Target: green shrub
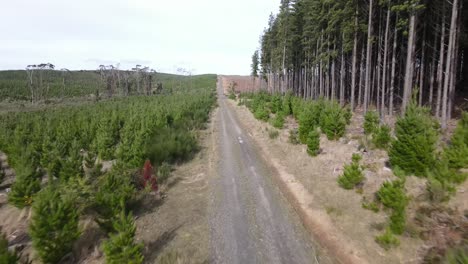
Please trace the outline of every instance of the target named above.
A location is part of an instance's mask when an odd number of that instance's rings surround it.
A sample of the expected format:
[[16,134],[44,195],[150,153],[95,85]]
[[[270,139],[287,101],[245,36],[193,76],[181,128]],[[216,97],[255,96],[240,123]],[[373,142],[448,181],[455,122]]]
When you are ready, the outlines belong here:
[[271,96],[271,112],[275,114],[277,114],[281,112],[282,110],[282,100],[281,95],[277,94]]
[[191,133],[182,129],[158,129],[147,144],[147,150],[140,153],[138,158],[139,162],[134,167],[143,165],[145,155],[150,158],[153,164],[160,164],[163,162],[173,163],[175,162],[189,160],[198,149],[196,137]]
[[388,181],[383,183],[381,187],[377,193],[377,197],[379,200],[385,207],[396,210],[400,210],[405,208],[408,202],[408,199],[405,193],[404,186],[406,181],[402,180],[396,180],[392,182]]
[[449,185],[448,187],[446,182],[442,182],[437,179],[433,177],[428,177],[426,185],[426,189],[430,200],[431,201],[435,203],[439,203],[444,202],[449,200],[450,196],[450,194],[454,192],[454,188],[450,186]]
[[158,181],[159,183],[163,183],[167,181],[167,180],[170,176],[171,172],[171,165],[165,162],[163,162],[158,168]]
[[417,176],[424,176],[428,168],[432,169],[435,162],[435,144],[438,139],[438,133],[435,128],[436,124],[429,114],[428,109],[424,108],[418,107],[413,103],[411,103],[406,112],[405,116],[398,119],[396,126],[396,139],[392,143],[389,152],[390,163],[394,166],[398,166],[407,174],[413,174]]
[[33,198],[37,192],[41,189],[39,172],[34,171],[32,168],[24,168],[17,172],[16,180],[11,187],[11,191],[8,193],[8,202],[19,208],[23,208],[32,204]]
[[132,185],[130,175],[123,173],[119,168],[113,168],[112,171],[102,176],[98,182],[98,187],[94,199],[94,207],[98,215],[96,221],[105,231],[110,232],[114,229],[112,223],[114,219],[126,205],[130,203],[134,197],[136,191],[134,185]]
[[344,135],[346,127],[347,121],[344,114],[339,104],[333,101],[327,104],[323,110],[320,115],[320,126],[323,133],[326,134],[329,140],[336,140],[340,138]]
[[270,139],[276,139],[279,135],[279,134],[278,130],[272,129],[274,130],[269,130],[268,133]]
[[464,182],[467,177],[467,173],[460,172],[455,169],[450,168],[449,161],[444,158],[441,159],[436,161],[434,165],[432,170],[428,170],[426,174],[429,176],[433,177],[442,182],[450,183],[451,184],[456,183],[458,184]]
[[72,250],[73,244],[80,234],[78,226],[79,216],[77,208],[72,200],[62,196],[55,186],[51,185],[39,193],[33,204],[33,214],[30,226],[30,234],[32,238],[33,245],[41,259],[45,263],[58,263],[66,254]]
[[444,150],[443,155],[445,159],[447,159],[450,168],[457,169],[464,168],[468,168],[468,112],[465,112],[462,114],[462,118],[459,122],[456,129],[453,134],[449,144]]
[[298,131],[294,129],[289,131],[289,143],[296,145],[300,143],[298,137]]
[[406,222],[405,210],[404,209],[402,210],[393,210],[393,211],[390,217],[390,222],[389,226],[391,230],[394,234],[398,234],[402,235],[405,230]]
[[343,111],[343,115],[346,121],[346,123],[348,126],[351,122],[352,115],[352,111],[350,107],[346,107]]
[[391,136],[390,131],[391,133],[391,128],[387,125],[382,125],[377,128],[374,132],[372,140],[375,146],[380,149],[387,149],[389,145],[391,140]]
[[3,264],[14,264],[18,263],[20,258],[16,253],[17,252],[12,252],[8,250],[8,241],[6,237],[1,231],[1,228],[0,230],[0,263]]
[[443,263],[450,264],[464,264],[468,263],[468,247],[465,243],[465,245],[460,245],[450,249],[446,252]]
[[310,132],[314,130],[319,124],[320,117],[321,113],[320,102],[305,103],[305,102],[301,104],[302,108],[301,112],[298,115],[299,130],[298,131],[299,135],[299,139],[301,143],[306,144],[307,142],[307,138]]
[[283,128],[285,120],[284,114],[282,112],[278,112],[274,118],[273,118],[271,123],[273,126],[274,127],[279,129]]
[[232,100],[236,100],[236,95],[234,91],[232,89],[229,93],[228,98]]
[[292,97],[290,93],[286,93],[286,94],[283,98],[282,103],[281,110],[284,115],[287,116],[291,114],[292,114]]
[[298,97],[295,97],[291,96],[290,103],[290,107],[291,113],[294,117],[296,119],[299,121],[300,117],[300,115],[302,112],[304,108],[304,105],[308,102]]
[[392,209],[392,213],[390,217],[390,228],[393,233],[397,234],[401,234],[404,232],[406,220],[405,217],[405,209],[408,202],[408,198],[405,193],[404,186],[405,183],[404,180],[395,180],[397,181],[383,183],[383,184],[377,193],[377,197],[382,204],[386,207]]
[[362,168],[359,163],[360,159],[361,161],[361,156],[358,154],[353,154],[351,164],[348,164],[344,166],[344,171],[343,175],[338,178],[338,182],[341,187],[345,189],[352,189],[357,185],[361,183],[364,179]]
[[375,132],[376,132],[377,129],[379,124],[379,116],[377,112],[375,111],[369,111],[365,114],[364,119],[364,133],[367,135],[369,135]]
[[405,173],[400,167],[396,166],[392,168],[392,171],[395,176],[401,179],[404,179],[406,175]]
[[265,108],[264,106],[259,106],[254,113],[254,117],[259,120],[266,121],[268,121],[269,117],[269,113],[268,112]]
[[319,154],[320,148],[320,135],[319,131],[315,130],[313,130],[309,132],[307,140],[307,153],[311,156],[316,156]]
[[386,250],[388,250],[399,245],[400,243],[397,237],[395,237],[392,233],[389,228],[387,228],[384,234],[381,235],[376,237],[375,240],[380,246]]
[[125,215],[124,211],[121,211],[117,218],[113,222],[113,228],[116,232],[110,234],[110,238],[103,243],[102,248],[106,259],[106,263],[113,264],[128,263],[134,264],[138,264],[143,263],[143,256],[141,252],[143,248],[143,244],[135,244],[135,235],[136,229],[133,218],[132,214]]
[[378,205],[374,202],[363,202],[362,205],[363,208],[369,210],[373,211],[374,212],[379,212],[380,209],[379,209]]

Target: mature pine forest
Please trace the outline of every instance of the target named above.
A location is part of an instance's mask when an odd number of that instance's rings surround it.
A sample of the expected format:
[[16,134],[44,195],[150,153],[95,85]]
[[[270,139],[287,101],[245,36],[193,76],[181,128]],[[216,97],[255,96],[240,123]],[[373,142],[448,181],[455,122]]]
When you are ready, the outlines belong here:
[[282,0],[279,14],[270,16],[267,27],[260,39],[260,59],[257,50],[253,56],[252,73],[255,77],[259,75],[265,81],[262,88],[272,92],[285,93],[289,91],[304,98],[317,98],[322,97],[338,101],[341,105],[349,104],[352,109],[361,108],[365,113],[370,107],[378,109],[381,116],[404,112],[410,100],[415,100],[420,105],[429,106],[444,128],[455,111],[459,94],[466,93],[468,82],[468,31],[468,8],[463,0],[442,1],[428,0],[399,0],[395,1],[381,0],[354,1],[348,0]]

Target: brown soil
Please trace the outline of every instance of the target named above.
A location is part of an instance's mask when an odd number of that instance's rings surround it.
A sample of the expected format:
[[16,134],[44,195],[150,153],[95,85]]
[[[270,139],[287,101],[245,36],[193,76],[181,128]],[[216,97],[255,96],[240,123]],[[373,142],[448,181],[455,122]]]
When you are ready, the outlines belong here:
[[[287,188],[283,188],[293,204],[299,205],[299,211],[305,224],[316,238],[334,254],[343,253],[342,261],[356,263],[417,263],[421,262],[428,249],[435,243],[431,240],[425,242],[419,238],[417,234],[399,236],[401,246],[387,251],[381,248],[374,240],[376,236],[382,234],[382,230],[388,221],[388,214],[381,210],[378,214],[362,208],[362,200],[372,201],[375,193],[384,181],[397,179],[386,165],[388,157],[385,151],[368,149],[363,152],[358,150],[360,145],[367,145],[362,129],[363,118],[360,114],[355,114],[345,136],[338,141],[329,141],[323,135],[320,142],[322,151],[318,157],[312,158],[306,153],[306,146],[289,144],[289,130],[297,128],[297,124],[294,119],[289,118],[277,139],[270,139],[268,133],[273,127],[266,123],[256,120],[247,108],[237,106],[235,102],[231,101],[231,106],[235,111],[252,138],[256,140],[264,155],[280,173],[281,181]],[[356,152],[360,152],[363,157],[362,164],[366,167],[365,174],[366,178],[362,194],[340,188],[337,183],[337,179],[342,173],[343,165],[350,162],[351,155]],[[414,177],[408,177],[406,186],[407,192],[412,199],[408,211],[409,226],[412,224],[416,209],[420,207],[422,201],[425,197],[425,180]],[[457,194],[451,198],[449,206],[456,208],[460,213],[468,209],[467,181],[463,185],[459,186]]]

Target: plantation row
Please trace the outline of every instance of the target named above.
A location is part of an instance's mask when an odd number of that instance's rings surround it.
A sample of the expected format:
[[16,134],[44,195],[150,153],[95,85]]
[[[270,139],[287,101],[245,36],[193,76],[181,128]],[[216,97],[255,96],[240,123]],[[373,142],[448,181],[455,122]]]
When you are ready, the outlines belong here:
[[[455,191],[456,185],[463,182],[467,178],[468,174],[461,169],[468,168],[468,113],[464,113],[448,145],[439,141],[440,128],[437,122],[430,114],[427,108],[419,107],[413,102],[408,108],[404,116],[398,118],[393,136],[390,126],[380,123],[378,112],[366,112],[364,126],[365,138],[370,141],[371,147],[383,149],[388,151],[390,164],[394,173],[399,179],[392,182],[385,182],[375,196],[377,200],[369,202],[364,201],[362,206],[367,209],[378,211],[381,205],[391,210],[390,221],[384,234],[375,238],[377,243],[387,249],[400,243],[395,234],[402,235],[406,228],[406,219],[405,212],[409,199],[405,192],[405,176],[410,175],[427,178],[427,194],[432,203],[440,203],[448,200]],[[288,94],[284,96],[261,92],[241,94],[239,104],[245,104],[252,112],[257,119],[270,122],[275,128],[283,128],[285,117],[291,115],[296,119],[299,125],[298,132],[290,130],[290,142],[295,144],[300,143],[307,144],[307,151],[312,157],[320,154],[320,132],[324,133],[329,140],[336,140],[343,136],[350,121],[352,113],[348,108],[343,108],[336,102],[322,99],[315,101],[305,100]],[[362,193],[362,187],[364,179],[364,167],[360,165],[361,155],[356,153],[352,157],[352,162],[344,166],[344,173],[337,180],[339,185],[345,189],[357,189],[357,193]]]
[[[102,247],[107,263],[140,263],[144,260],[141,252],[142,246],[134,243],[135,227],[131,213],[131,206],[142,193],[136,191],[144,189],[146,181],[139,172],[147,158],[158,167],[159,177],[167,177],[169,164],[187,160],[197,149],[196,130],[204,127],[215,101],[214,85],[216,77],[210,77],[207,88],[199,88],[169,95],[145,97],[130,97],[77,106],[56,108],[32,112],[11,113],[0,115],[0,149],[7,154],[10,166],[15,169],[16,177],[8,197],[9,202],[19,208],[32,205],[33,213],[30,228],[30,234],[35,248],[44,263],[57,263],[71,250],[73,243],[80,235],[78,223],[79,217],[84,215],[92,216],[102,229],[109,233],[109,238]],[[106,172],[102,169],[103,161],[112,161],[112,168]]]

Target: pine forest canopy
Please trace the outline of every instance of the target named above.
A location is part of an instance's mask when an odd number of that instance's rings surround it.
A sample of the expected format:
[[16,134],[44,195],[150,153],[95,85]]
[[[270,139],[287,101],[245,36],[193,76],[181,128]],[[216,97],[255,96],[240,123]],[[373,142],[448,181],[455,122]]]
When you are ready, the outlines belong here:
[[[381,115],[394,113],[397,107],[403,113],[412,97],[421,105],[430,107],[435,116],[439,118],[444,128],[454,111],[456,94],[466,94],[468,82],[468,36],[467,32],[468,18],[468,6],[461,0],[444,1],[428,0],[369,0],[365,1],[341,0],[281,0],[279,15],[271,15],[260,42],[260,74],[270,92],[284,93],[288,90],[299,96],[306,98],[324,97],[330,99],[337,99],[342,104],[349,103],[352,108],[361,107],[366,112],[370,105],[377,107]],[[254,54],[252,66],[256,66]]]

